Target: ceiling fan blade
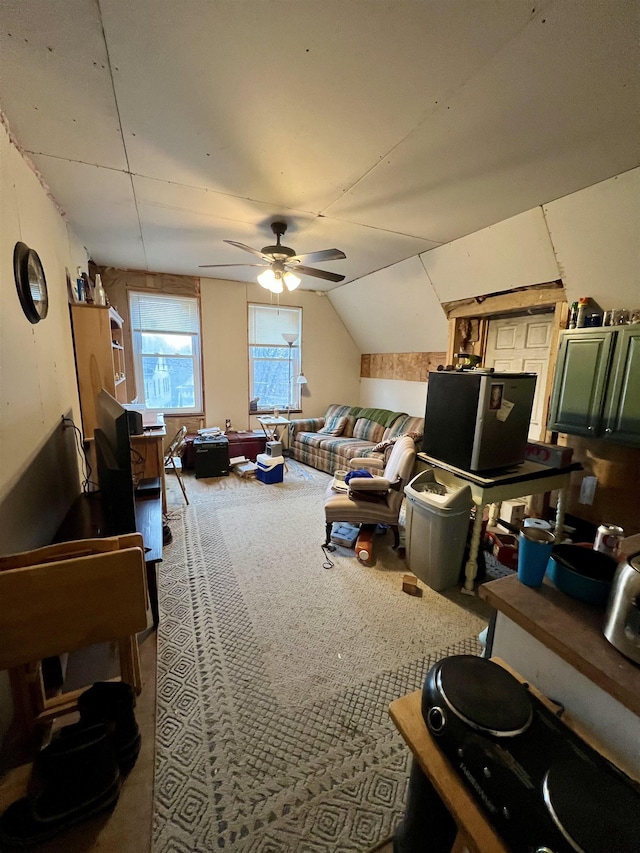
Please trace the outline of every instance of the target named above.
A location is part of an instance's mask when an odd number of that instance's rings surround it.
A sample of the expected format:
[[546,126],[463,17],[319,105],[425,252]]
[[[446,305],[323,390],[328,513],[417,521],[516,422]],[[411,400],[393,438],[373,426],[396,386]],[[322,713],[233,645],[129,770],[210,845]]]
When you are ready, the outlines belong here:
[[224,242],[235,247],[248,252],[264,260],[268,260],[265,255],[261,252],[241,243],[229,240],[224,240]]
[[245,267],[243,266],[252,267],[258,267],[269,266],[269,264],[245,263],[247,264],[236,263],[238,264],[219,264],[199,265],[199,268],[211,268],[234,267]]
[[300,265],[292,265],[292,270],[293,272],[311,276],[335,282],[340,282],[344,280],[345,276],[326,271]]
[[334,248],[308,253],[300,254],[290,258],[288,262],[297,262],[304,259],[305,262],[316,263],[334,260],[345,259],[346,255],[340,250]]

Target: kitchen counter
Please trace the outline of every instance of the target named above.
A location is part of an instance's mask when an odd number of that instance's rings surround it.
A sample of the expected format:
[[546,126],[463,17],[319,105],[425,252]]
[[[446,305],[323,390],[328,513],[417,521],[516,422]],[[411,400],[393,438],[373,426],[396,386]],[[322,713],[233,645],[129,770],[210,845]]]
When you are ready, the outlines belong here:
[[480,585],[478,593],[497,610],[491,653],[498,656],[535,684],[548,696],[564,705],[571,715],[606,753],[630,775],[640,779],[640,667],[611,646],[602,633],[604,610],[573,599],[558,590],[546,579],[540,588],[534,589],[519,583],[516,574]]

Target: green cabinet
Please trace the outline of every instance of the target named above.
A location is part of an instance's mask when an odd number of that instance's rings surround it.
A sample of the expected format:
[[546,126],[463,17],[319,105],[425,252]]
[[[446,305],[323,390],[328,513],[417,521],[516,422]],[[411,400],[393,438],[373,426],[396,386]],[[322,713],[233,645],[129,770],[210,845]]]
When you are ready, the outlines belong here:
[[572,330],[561,333],[560,345],[551,400],[548,429],[560,432],[581,435],[632,445],[640,445],[640,324],[631,326],[595,328]]

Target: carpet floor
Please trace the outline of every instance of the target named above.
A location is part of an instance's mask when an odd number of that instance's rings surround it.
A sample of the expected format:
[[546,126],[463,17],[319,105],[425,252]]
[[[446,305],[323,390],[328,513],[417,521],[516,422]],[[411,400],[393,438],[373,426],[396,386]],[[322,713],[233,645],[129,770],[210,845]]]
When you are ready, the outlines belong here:
[[158,634],[158,662],[154,853],[231,850],[241,853],[361,853],[392,833],[403,812],[409,764],[408,750],[387,715],[390,701],[421,687],[429,667],[446,654],[481,652],[477,637],[487,621],[424,586],[421,599],[401,591],[406,564],[391,548],[392,535],[376,536],[375,566],[360,565],[351,550],[339,548],[331,554],[332,568],[323,568],[323,494],[330,477],[289,460],[283,483],[271,485],[235,477],[187,481],[188,507],[169,478],[172,543],[165,548],[159,588],[161,618]]

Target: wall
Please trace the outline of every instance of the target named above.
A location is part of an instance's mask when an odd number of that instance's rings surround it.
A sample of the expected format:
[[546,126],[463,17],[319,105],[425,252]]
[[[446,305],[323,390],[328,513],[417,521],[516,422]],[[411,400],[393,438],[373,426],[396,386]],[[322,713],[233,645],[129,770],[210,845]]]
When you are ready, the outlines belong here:
[[[420,259],[416,256],[329,292],[329,299],[345,322],[361,353],[367,353],[372,358],[381,354],[440,353],[446,350],[448,329],[447,321],[439,300]],[[423,381],[411,381],[383,378],[376,375],[362,378],[360,390],[360,405],[387,408],[419,416],[424,414],[427,388]]]
[[[79,424],[80,420],[68,303],[65,267],[74,272],[78,264],[86,268],[87,255],[66,224],[30,167],[10,140],[5,127],[0,124],[0,436],[0,550],[5,554],[46,544],[61,521],[79,487],[77,455],[71,431],[62,428],[62,415],[69,415]],[[13,270],[13,248],[19,240],[38,251],[45,272],[49,298],[48,316],[37,324],[31,325],[23,314],[15,288]],[[0,740],[4,738],[12,713],[6,673],[0,673]]]
[[[207,278],[196,279],[107,268],[102,270],[105,286],[111,300],[125,320],[125,330],[129,331],[127,303],[127,290],[148,286],[150,277],[155,280],[155,285],[175,292],[192,293],[200,289],[205,426],[223,426],[228,417],[236,429],[260,429],[260,424],[248,413],[249,387],[247,336],[249,303],[277,304],[277,300],[257,284]],[[360,353],[354,341],[327,298],[314,292],[297,290],[280,296],[280,305],[302,307],[302,367],[308,383],[303,387],[302,414],[296,417],[312,417],[322,415],[331,402],[341,402],[358,405],[360,392],[359,381]],[[127,358],[127,375],[133,376],[132,361]],[[128,377],[126,387],[135,387]]]

